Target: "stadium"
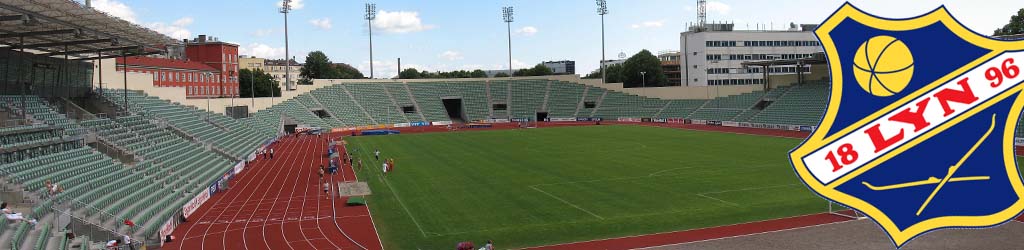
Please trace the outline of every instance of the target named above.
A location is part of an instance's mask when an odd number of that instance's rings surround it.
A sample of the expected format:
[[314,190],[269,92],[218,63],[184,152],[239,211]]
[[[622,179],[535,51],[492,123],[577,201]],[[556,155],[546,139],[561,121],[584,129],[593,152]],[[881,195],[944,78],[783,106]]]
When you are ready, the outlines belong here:
[[[309,84],[287,84],[279,97],[240,98],[238,71],[221,71],[207,65],[153,63],[147,56],[169,54],[177,47],[232,46],[204,36],[184,42],[94,9],[82,3],[66,0],[0,1],[0,87],[0,149],[1,201],[20,218],[0,220],[0,249],[112,249],[161,249],[450,249],[465,241],[508,249],[892,249],[890,240],[866,216],[817,196],[796,178],[787,154],[817,128],[830,94],[828,66],[809,26],[774,32],[732,32],[732,25],[711,25],[681,33],[682,69],[701,67],[700,73],[679,72],[680,86],[637,88],[569,75],[440,79],[312,79]],[[1024,248],[1016,239],[1024,230],[1021,218],[990,229],[934,232],[910,243],[908,249]],[[194,73],[208,92],[167,83],[163,71]],[[728,64],[721,75],[709,66],[741,50],[716,40],[762,45]],[[220,63],[239,68],[237,49],[232,60]],[[840,243],[823,243],[825,237]]]

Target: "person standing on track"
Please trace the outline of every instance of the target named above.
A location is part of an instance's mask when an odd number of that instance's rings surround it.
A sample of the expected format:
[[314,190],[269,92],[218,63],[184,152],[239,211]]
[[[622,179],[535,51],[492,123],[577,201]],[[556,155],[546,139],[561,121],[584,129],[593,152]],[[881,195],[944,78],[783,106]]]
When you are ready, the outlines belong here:
[[325,199],[330,199],[329,190],[330,190],[330,186],[329,182],[324,182],[323,187],[325,195]]
[[320,167],[318,171],[319,177],[322,181],[325,171],[323,165],[320,165]]
[[273,159],[274,157],[274,150],[272,147],[269,151],[270,155],[270,159]]

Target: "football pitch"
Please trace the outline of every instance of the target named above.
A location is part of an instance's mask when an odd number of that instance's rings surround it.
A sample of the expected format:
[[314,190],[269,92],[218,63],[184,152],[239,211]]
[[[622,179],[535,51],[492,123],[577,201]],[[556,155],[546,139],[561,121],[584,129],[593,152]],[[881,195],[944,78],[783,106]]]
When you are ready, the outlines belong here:
[[[357,172],[361,181],[368,181],[373,194],[367,197],[373,218],[386,249],[452,249],[457,242],[472,241],[478,244],[492,239],[499,248],[516,248],[708,227],[822,212],[827,211],[827,202],[813,194],[798,180],[787,159],[787,152],[802,141],[795,139],[639,126],[588,126],[509,130],[477,131],[357,137],[348,137],[348,149],[367,166]],[[383,158],[395,158],[395,170],[383,177],[380,162],[374,160],[373,149],[379,149]]]

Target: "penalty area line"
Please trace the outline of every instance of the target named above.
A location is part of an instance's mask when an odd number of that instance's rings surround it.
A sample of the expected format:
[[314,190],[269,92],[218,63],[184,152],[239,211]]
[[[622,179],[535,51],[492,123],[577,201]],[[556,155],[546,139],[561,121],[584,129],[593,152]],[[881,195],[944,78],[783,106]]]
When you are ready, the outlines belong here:
[[567,201],[559,197],[542,190],[534,186],[530,186],[530,188],[547,195],[553,198],[573,207],[577,209],[593,216],[599,219],[604,220],[605,218],[585,209],[577,205]]

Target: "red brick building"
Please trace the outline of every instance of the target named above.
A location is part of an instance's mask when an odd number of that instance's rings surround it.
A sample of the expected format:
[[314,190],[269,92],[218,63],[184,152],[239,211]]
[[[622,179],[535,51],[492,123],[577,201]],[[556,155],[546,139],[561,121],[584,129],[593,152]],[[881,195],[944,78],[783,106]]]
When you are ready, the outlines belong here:
[[213,88],[219,88],[214,91],[216,95],[228,97],[231,96],[237,96],[239,83],[237,73],[239,69],[238,64],[238,49],[239,45],[218,41],[217,39],[208,37],[205,35],[200,35],[196,38],[186,43],[186,55],[189,60],[199,62],[218,70],[219,83],[224,84],[214,84]]
[[[200,36],[190,41],[185,41],[185,55],[187,59],[176,59],[149,57],[129,57],[127,64],[129,72],[153,74],[153,85],[163,87],[186,87],[187,98],[209,98],[238,96],[239,83],[237,74],[238,70],[238,45],[219,41],[201,34]],[[118,70],[120,70],[125,63],[123,58],[117,58]]]

